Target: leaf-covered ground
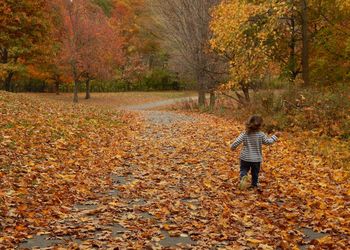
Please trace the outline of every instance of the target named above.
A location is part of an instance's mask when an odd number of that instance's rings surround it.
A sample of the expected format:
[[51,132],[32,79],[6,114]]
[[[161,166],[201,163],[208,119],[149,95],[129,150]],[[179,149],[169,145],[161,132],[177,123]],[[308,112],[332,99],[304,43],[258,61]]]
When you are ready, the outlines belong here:
[[[1,227],[0,246],[15,246],[32,233],[35,240],[52,237],[51,243],[70,249],[106,248],[137,249],[180,248],[176,243],[183,243],[182,248],[207,249],[295,249],[306,243],[312,249],[346,249],[350,244],[350,190],[349,173],[344,164],[349,158],[348,144],[340,141],[325,141],[308,134],[283,134],[278,143],[264,150],[265,158],[260,179],[262,192],[238,190],[238,151],[230,152],[227,145],[242,130],[242,126],[234,122],[206,115],[180,114],[163,111],[135,112],[131,115],[124,113],[106,113],[86,107],[44,102],[13,95],[1,93],[1,191]],[[322,232],[317,239],[311,241],[303,235],[308,229],[313,232]],[[330,149],[328,145],[337,145],[337,150]],[[22,249],[32,245],[23,242]],[[329,150],[333,150],[333,155],[325,154]]]
[[130,128],[127,115],[114,112],[104,112],[98,109],[88,108],[82,105],[74,106],[70,104],[59,104],[49,100],[41,101],[21,95],[17,95],[0,92],[0,245],[11,246],[31,233],[35,232],[37,227],[45,227],[54,219],[59,218],[69,210],[69,206],[78,201],[94,197],[97,190],[104,190],[106,186],[110,184],[109,174],[116,165],[120,165],[123,152],[120,143],[128,140]]
[[[194,96],[196,93],[192,91],[165,91],[159,92],[153,91],[155,92],[127,92],[105,93],[91,93],[92,99],[85,100],[85,93],[79,93],[80,103],[82,104],[95,107],[97,106],[105,108],[105,107],[112,108],[131,105],[137,105],[147,103],[172,99]],[[72,95],[69,93],[62,93],[58,95],[51,93],[28,93],[27,95],[46,100],[54,100],[66,103],[71,105],[72,99]]]

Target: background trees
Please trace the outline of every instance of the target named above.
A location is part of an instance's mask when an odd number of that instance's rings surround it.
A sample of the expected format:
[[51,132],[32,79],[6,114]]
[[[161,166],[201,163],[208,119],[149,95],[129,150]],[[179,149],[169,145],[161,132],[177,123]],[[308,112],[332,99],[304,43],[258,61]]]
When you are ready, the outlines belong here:
[[[171,85],[175,89],[197,86],[200,106],[205,104],[205,93],[210,93],[212,107],[215,100],[215,92],[236,91],[235,100],[245,103],[250,101],[249,90],[271,80],[286,82],[289,86],[300,85],[305,87],[316,84],[325,85],[349,80],[349,49],[350,45],[349,1],[331,0],[270,0],[266,1],[200,0],[70,0],[39,1],[23,0],[15,1],[5,0],[0,3],[1,17],[0,54],[1,59],[0,68],[1,87],[6,90],[33,90],[48,91],[47,82],[57,93],[64,83],[66,91],[74,89],[76,102],[78,90],[86,90],[86,98],[90,98],[91,84],[98,84],[101,91],[167,89]],[[19,87],[23,82],[30,82],[29,87]]]
[[0,31],[0,56],[1,60],[0,67],[0,79],[4,89],[8,91],[13,90],[12,81],[16,73],[22,72],[26,71],[26,67],[30,62],[44,54],[47,50],[46,46],[48,43],[50,35],[50,17],[48,14],[48,8],[47,1],[43,0],[34,1],[22,0],[15,1],[7,0],[3,0],[0,4]]
[[90,84],[93,79],[100,81],[108,81],[119,80],[118,75],[122,75],[126,78],[134,79],[134,75],[141,74],[144,62],[142,58],[144,49],[152,40],[140,36],[141,32],[138,28],[137,21],[144,2],[140,0],[121,1],[103,0],[71,0],[38,1],[23,0],[19,1],[3,1],[0,6],[2,14],[0,45],[1,59],[0,75],[2,82],[2,87],[6,90],[16,90],[9,85],[16,72],[27,72],[17,81],[36,79],[54,84],[57,93],[63,81],[69,82],[74,81],[74,101],[77,101],[77,94],[81,84],[85,82],[86,98],[90,97]]
[[86,99],[90,98],[90,81],[98,76],[101,79],[109,77],[113,74],[113,70],[122,60],[122,45],[123,39],[120,38],[118,29],[112,24],[104,13],[101,8],[89,1],[77,0],[72,1],[63,1],[58,3],[61,7],[61,12],[63,23],[63,34],[60,34],[59,42],[61,46],[60,51],[60,59],[66,64],[70,66],[70,70],[74,83],[74,102],[78,102],[78,88],[81,81],[85,81],[86,87]]
[[155,15],[155,19],[161,29],[160,35],[163,39],[164,44],[176,64],[180,64],[184,68],[178,70],[191,75],[197,85],[199,97],[199,106],[205,105],[205,93],[214,91],[214,87],[218,80],[219,71],[223,68],[217,55],[209,50],[208,42],[211,36],[211,32],[209,28],[209,23],[211,19],[211,8],[221,1],[216,0],[169,0],[151,1],[153,11]]
[[[230,73],[231,77],[224,89],[229,90],[238,87],[243,91],[245,101],[249,103],[249,88],[253,86],[254,82],[262,78],[268,69],[269,61],[268,55],[270,51],[268,40],[268,31],[267,26],[271,21],[268,12],[269,6],[264,4],[258,5],[249,2],[245,3],[240,1],[233,1],[220,4],[213,13],[214,18],[211,24],[211,28],[214,33],[211,43],[212,49],[221,54],[229,59]],[[240,101],[240,94],[237,93],[237,97]]]
[[[346,75],[343,70],[347,67],[343,59],[348,58],[348,51],[345,47],[349,40],[349,22],[347,5],[338,1],[325,0],[321,1],[305,0],[294,0],[292,1],[224,1],[213,10],[214,18],[211,24],[214,36],[211,42],[212,48],[222,54],[226,55],[230,58],[231,84],[239,86],[250,86],[251,80],[263,77],[263,72],[272,72],[267,66],[271,65],[278,66],[279,70],[275,77],[287,79],[293,83],[301,74],[302,85],[307,86],[316,80],[323,82],[330,78],[336,81],[345,80]],[[331,59],[336,64],[335,68],[326,64],[325,58]],[[335,80],[335,73],[339,79]],[[336,54],[339,59],[334,59]],[[334,46],[336,42],[339,46]]]

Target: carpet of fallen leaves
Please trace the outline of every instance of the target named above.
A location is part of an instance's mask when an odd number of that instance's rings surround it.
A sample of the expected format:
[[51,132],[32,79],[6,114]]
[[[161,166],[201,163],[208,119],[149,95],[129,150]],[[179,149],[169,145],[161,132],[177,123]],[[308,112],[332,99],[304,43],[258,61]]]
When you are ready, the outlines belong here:
[[[130,105],[134,105],[177,98],[186,97],[196,95],[196,93],[192,91],[168,91],[156,92],[150,91],[152,92],[128,92],[106,93],[91,93],[92,98],[87,100],[83,98],[85,98],[85,94],[80,92],[79,96],[79,100],[81,104],[92,106],[94,107],[99,106],[105,108],[113,108]],[[66,103],[70,105],[72,101],[72,97],[71,93],[62,93],[59,95],[52,93],[27,93],[27,95],[46,100],[54,100]]]
[[[116,113],[106,113],[81,107],[42,102],[1,93],[1,134],[1,173],[0,193],[1,225],[0,245],[14,246],[22,239],[36,233],[71,237],[60,246],[72,249],[113,248],[130,249],[158,249],[163,247],[164,236],[186,238],[193,249],[298,249],[298,245],[306,243],[313,249],[346,249],[350,244],[350,190],[349,171],[342,163],[349,160],[349,151],[345,148],[341,154],[336,152],[330,156],[324,152],[330,144],[320,143],[316,151],[317,140],[307,133],[283,134],[278,143],[264,149],[265,159],[260,177],[262,192],[238,189],[238,151],[230,152],[228,146],[243,128],[236,123],[207,115],[193,114],[187,119],[173,123],[144,120],[141,116]],[[314,231],[326,233],[322,238],[305,243],[302,228],[309,228]],[[94,207],[84,212],[78,212],[71,207],[77,201]],[[112,231],[111,226],[120,225],[119,231]],[[334,139],[334,145],[343,143]]]
[[21,95],[17,95],[0,92],[0,245],[12,246],[29,234],[35,232],[37,227],[44,227],[54,219],[68,211],[70,206],[75,202],[93,197],[96,190],[102,190],[110,183],[109,174],[113,168],[121,162],[122,149],[118,144],[127,140],[130,129],[127,125],[128,117],[123,113],[108,112],[79,105],[59,104],[49,100],[41,101]]
[[[327,160],[314,155],[304,142],[303,138],[308,135],[284,135],[278,144],[265,149],[265,160],[260,180],[263,192],[241,191],[237,188],[238,184],[237,178],[239,170],[237,157],[238,151],[232,154],[228,149],[228,143],[243,129],[239,125],[216,118],[202,115],[196,121],[170,125],[150,125],[146,130],[131,146],[129,158],[137,167],[128,170],[138,179],[124,188],[129,194],[129,198],[143,198],[149,202],[142,209],[158,218],[161,226],[175,235],[187,232],[197,243],[200,249],[227,246],[239,249],[274,249],[278,246],[284,249],[296,249],[303,240],[300,228],[310,228],[318,232],[324,232],[329,235],[311,243],[321,249],[346,249],[350,242],[350,196],[349,172],[343,168],[328,164]],[[156,232],[157,224],[142,224],[142,229],[148,232]],[[349,158],[349,152],[343,152],[348,154],[340,156]],[[141,226],[132,222],[135,227]]]

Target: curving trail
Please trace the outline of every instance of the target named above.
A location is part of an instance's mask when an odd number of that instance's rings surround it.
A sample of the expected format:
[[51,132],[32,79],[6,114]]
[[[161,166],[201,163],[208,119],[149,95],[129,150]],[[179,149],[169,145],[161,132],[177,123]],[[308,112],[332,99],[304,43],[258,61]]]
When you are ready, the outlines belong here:
[[198,100],[198,97],[196,96],[193,96],[189,97],[173,98],[171,99],[153,102],[146,103],[142,104],[134,105],[123,106],[119,108],[123,110],[127,110],[131,111],[133,110],[135,111],[152,109],[167,106],[177,104],[183,102],[190,101],[194,101]]
[[111,176],[110,190],[99,194],[97,198],[76,205],[67,217],[52,223],[47,230],[54,238],[37,236],[21,245],[22,248],[37,246],[46,247],[56,245],[64,246],[72,249],[78,246],[82,249],[98,248],[105,249],[181,249],[307,249],[307,246],[326,247],[333,249],[345,249],[350,243],[348,218],[350,213],[346,208],[348,180],[335,181],[332,168],[322,165],[322,159],[315,159],[307,148],[300,148],[299,139],[287,135],[276,145],[265,149],[266,160],[260,178],[262,193],[254,191],[241,191],[237,189],[238,179],[237,152],[229,152],[227,144],[242,130],[241,126],[233,122],[206,115],[188,114],[165,111],[151,111],[147,109],[173,104],[176,100],[170,100],[123,108],[134,113],[137,118],[137,125],[130,142],[126,146],[126,154],[122,155],[123,164],[116,166]]

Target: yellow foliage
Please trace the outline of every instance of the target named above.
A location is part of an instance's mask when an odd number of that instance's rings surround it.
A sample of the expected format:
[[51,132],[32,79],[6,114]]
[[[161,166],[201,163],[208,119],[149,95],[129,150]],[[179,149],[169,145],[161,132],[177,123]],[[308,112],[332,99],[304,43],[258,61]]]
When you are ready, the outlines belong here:
[[269,1],[260,3],[243,1],[224,1],[213,10],[213,19],[210,26],[213,33],[213,37],[210,42],[212,49],[230,57],[230,65],[231,81],[225,84],[229,88],[236,87],[239,85],[249,84],[252,80],[263,77],[269,66],[269,56],[271,48],[267,46],[266,42],[270,35],[274,33],[275,22],[277,24],[277,17],[286,11],[286,6],[275,1]]

